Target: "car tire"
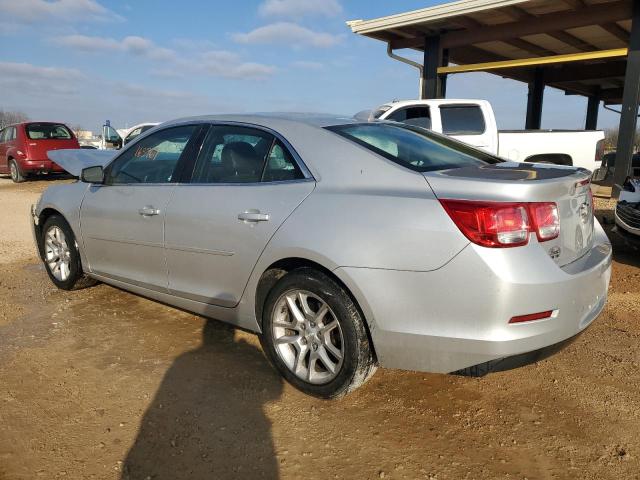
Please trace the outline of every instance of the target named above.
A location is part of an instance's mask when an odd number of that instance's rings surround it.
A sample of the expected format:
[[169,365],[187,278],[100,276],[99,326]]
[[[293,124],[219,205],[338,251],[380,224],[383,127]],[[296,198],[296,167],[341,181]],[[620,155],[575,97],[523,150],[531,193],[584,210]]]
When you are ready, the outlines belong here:
[[11,159],[9,162],[10,175],[13,182],[16,183],[20,183],[24,182],[26,178],[24,174],[21,173],[19,166],[15,160]]
[[[331,277],[317,270],[309,268],[299,268],[288,273],[278,280],[267,296],[263,310],[261,343],[269,360],[287,381],[306,394],[325,399],[341,397],[363,385],[377,369],[376,359],[368,336],[363,315],[347,291]],[[291,301],[297,308],[297,314],[292,311]]]
[[41,231],[40,240],[40,250],[47,274],[56,287],[63,290],[76,290],[94,285],[98,282],[89,277],[83,272],[79,250],[72,229],[63,217],[56,215],[52,215],[45,221]]

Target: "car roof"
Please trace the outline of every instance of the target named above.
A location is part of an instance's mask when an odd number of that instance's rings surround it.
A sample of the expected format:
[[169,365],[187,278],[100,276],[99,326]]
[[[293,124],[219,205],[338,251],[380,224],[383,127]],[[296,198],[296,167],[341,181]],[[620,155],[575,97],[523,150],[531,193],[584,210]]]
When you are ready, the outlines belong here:
[[265,113],[243,114],[231,114],[211,115],[181,118],[164,123],[163,126],[168,126],[174,124],[181,124],[191,122],[232,122],[253,124],[276,129],[297,124],[302,124],[320,128],[328,126],[357,123],[363,122],[347,115],[338,115],[307,113],[286,113]]

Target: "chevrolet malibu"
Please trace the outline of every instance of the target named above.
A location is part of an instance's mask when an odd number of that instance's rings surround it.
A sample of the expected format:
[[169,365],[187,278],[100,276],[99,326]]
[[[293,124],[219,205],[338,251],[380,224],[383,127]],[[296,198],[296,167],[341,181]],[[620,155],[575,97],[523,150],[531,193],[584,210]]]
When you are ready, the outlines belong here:
[[340,117],[247,115],[188,118],[166,123],[144,134],[118,152],[52,151],[51,158],[81,179],[77,183],[51,186],[32,209],[34,233],[40,255],[54,285],[69,290],[101,281],[168,304],[259,333],[267,358],[291,384],[309,394],[328,399],[344,395],[363,384],[379,366],[433,372],[481,374],[557,349],[592,323],[605,306],[611,267],[611,245],[594,215],[588,171],[569,167],[508,162],[453,140],[414,126],[391,122],[365,122]]

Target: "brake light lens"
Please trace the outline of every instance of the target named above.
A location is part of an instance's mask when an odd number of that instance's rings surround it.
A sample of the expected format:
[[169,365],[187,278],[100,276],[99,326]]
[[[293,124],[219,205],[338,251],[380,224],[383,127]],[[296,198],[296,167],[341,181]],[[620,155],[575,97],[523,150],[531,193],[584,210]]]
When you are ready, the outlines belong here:
[[542,242],[554,239],[559,236],[560,229],[560,225],[557,207],[555,203],[549,202],[544,203],[535,203],[529,204],[529,208],[532,214],[533,228],[536,232],[538,240]]
[[476,201],[441,199],[441,203],[454,222],[464,235],[472,242],[485,247],[494,248],[501,248],[522,246],[528,243],[530,232],[536,232],[537,237],[540,242],[547,241],[558,237],[560,230],[559,216],[556,204],[551,202],[521,203],[486,202]]

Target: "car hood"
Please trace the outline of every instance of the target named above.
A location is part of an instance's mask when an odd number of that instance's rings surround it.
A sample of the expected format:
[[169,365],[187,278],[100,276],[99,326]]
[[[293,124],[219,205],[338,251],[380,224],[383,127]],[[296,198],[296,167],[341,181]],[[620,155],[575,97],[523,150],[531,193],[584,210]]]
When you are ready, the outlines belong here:
[[79,177],[82,169],[93,166],[104,166],[112,160],[119,151],[113,150],[98,150],[76,149],[66,149],[64,150],[55,150],[47,152],[48,157],[63,168],[69,173],[74,176]]

